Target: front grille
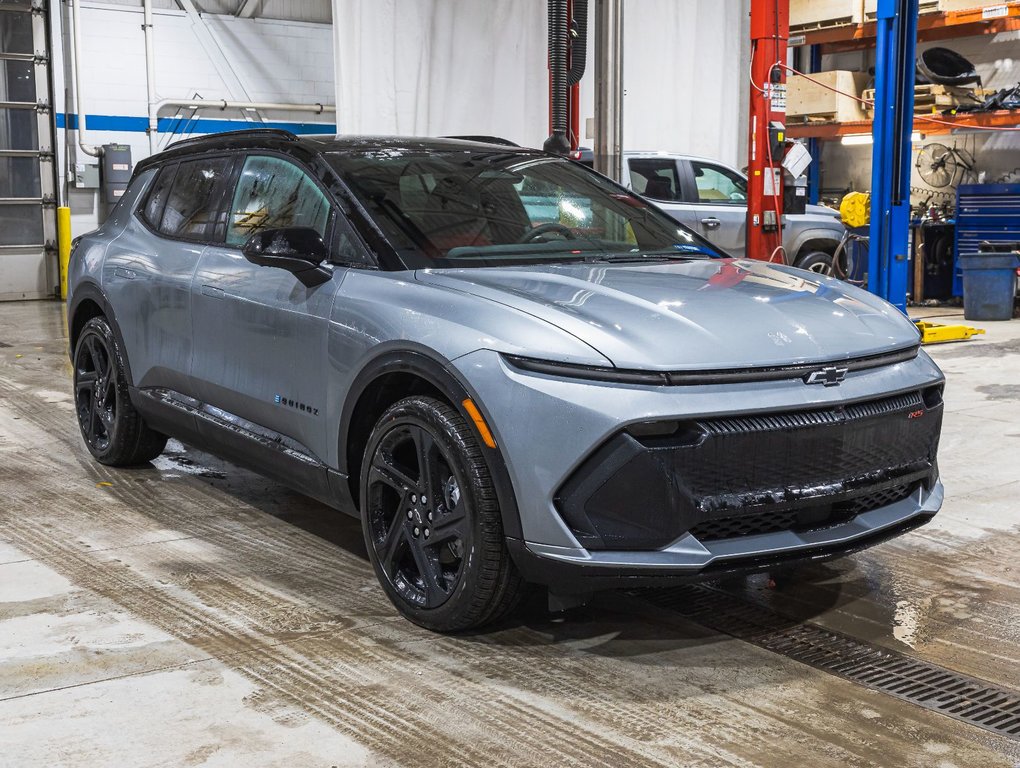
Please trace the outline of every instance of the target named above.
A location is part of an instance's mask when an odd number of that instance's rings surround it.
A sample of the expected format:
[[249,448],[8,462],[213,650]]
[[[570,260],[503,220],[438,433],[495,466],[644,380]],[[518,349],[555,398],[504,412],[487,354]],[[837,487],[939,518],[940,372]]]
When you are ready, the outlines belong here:
[[834,526],[862,513],[903,499],[921,482],[929,487],[937,475],[935,462],[942,415],[941,391],[936,387],[855,403],[794,411],[694,419],[663,424],[663,433],[619,433],[593,453],[558,490],[556,506],[582,546],[593,549],[660,549],[689,532],[706,541],[787,530],[809,530]]
[[713,541],[785,531],[803,532],[822,529],[847,522],[858,515],[906,499],[916,488],[916,484],[902,484],[830,505],[793,510],[778,511],[768,510],[755,513],[718,518],[706,521],[690,529],[689,533],[703,543]]

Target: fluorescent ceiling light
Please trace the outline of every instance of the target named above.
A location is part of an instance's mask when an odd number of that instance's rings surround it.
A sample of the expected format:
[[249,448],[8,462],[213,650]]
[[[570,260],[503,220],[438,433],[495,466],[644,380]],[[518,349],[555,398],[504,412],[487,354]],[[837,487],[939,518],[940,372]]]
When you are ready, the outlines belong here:
[[[840,142],[844,145],[849,146],[869,145],[873,143],[873,138],[872,134],[850,134],[842,137]],[[911,135],[911,143],[920,143],[924,139],[920,133],[915,131]]]
[[870,134],[849,134],[851,135],[846,135],[841,138],[841,144],[847,146],[868,145],[873,143],[873,136]]

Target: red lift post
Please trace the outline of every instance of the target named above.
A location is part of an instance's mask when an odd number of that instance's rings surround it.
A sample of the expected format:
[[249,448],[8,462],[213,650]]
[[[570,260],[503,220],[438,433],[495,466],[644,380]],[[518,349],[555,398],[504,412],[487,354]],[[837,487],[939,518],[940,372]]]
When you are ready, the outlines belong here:
[[786,112],[786,70],[789,30],[789,0],[751,0],[750,32],[751,36],[751,70],[748,157],[748,193],[746,253],[750,258],[783,263],[787,261],[782,246],[783,162]]

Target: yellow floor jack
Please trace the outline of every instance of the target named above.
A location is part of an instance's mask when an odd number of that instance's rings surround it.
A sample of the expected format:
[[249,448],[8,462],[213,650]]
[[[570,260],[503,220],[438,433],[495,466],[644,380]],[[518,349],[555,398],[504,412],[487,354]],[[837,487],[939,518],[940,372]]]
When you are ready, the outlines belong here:
[[972,336],[984,334],[986,330],[962,325],[946,325],[919,321],[914,322],[922,336],[922,344],[934,344],[969,340]]

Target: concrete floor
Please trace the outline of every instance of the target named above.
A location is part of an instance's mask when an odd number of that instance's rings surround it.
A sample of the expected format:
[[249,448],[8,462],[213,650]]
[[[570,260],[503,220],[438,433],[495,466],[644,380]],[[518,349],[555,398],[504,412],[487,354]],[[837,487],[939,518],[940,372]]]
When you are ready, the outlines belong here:
[[[397,617],[370,574],[357,523],[255,475],[174,443],[152,467],[130,471],[105,469],[89,459],[74,424],[61,306],[40,302],[0,306],[0,767],[103,766],[547,766],[1018,766],[1020,744],[701,627],[641,599],[611,593],[557,621],[533,605],[510,625],[484,635],[450,638],[430,634]],[[944,509],[932,525],[854,557],[805,569],[800,580],[770,590],[761,576],[724,587],[741,599],[1008,687],[1020,688],[1020,322],[987,324],[987,337],[930,350],[948,373],[947,412],[940,461],[948,493]]]

